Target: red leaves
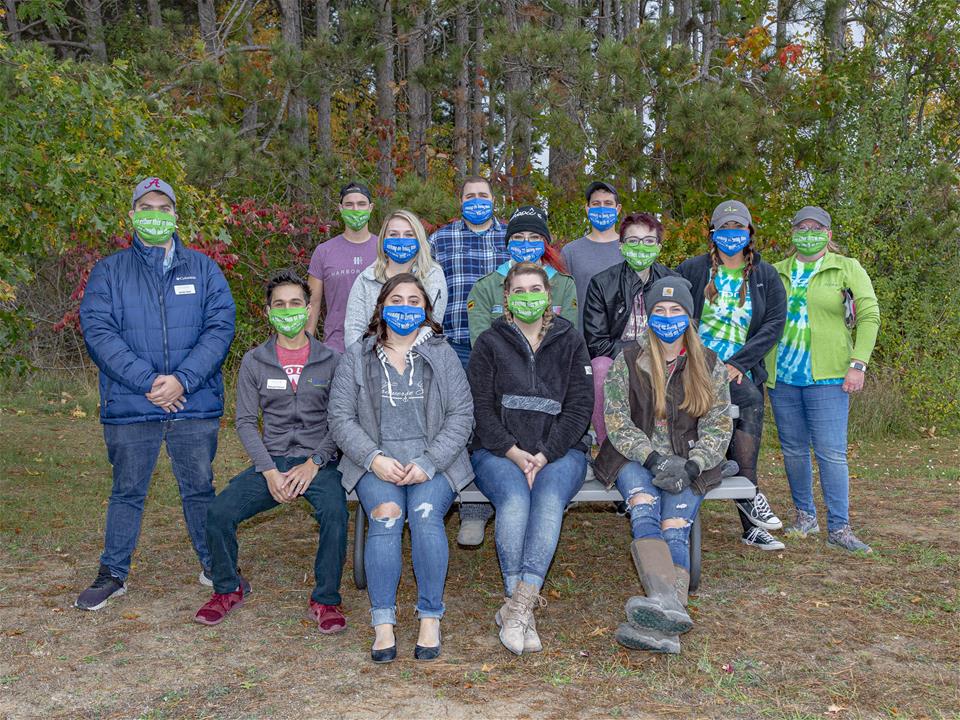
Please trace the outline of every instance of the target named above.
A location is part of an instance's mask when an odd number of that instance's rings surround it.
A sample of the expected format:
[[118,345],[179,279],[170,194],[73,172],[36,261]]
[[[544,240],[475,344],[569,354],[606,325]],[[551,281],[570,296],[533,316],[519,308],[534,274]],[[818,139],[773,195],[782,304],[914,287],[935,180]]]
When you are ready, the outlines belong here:
[[802,44],[794,42],[787,45],[778,52],[777,60],[781,67],[785,67],[788,65],[794,65],[799,61],[804,49]]

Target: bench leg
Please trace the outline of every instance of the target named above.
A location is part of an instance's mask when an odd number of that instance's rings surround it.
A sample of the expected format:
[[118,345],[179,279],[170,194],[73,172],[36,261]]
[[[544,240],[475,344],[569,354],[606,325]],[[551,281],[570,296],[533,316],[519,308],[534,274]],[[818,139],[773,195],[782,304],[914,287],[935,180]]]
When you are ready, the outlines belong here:
[[700,513],[698,512],[692,525],[689,539],[690,561],[690,575],[689,590],[691,593],[696,591],[699,587],[701,572],[701,543],[702,535],[700,517]]
[[353,574],[355,585],[358,590],[365,590],[367,583],[364,561],[365,525],[365,513],[361,504],[358,500],[356,508],[355,515],[354,549],[353,556]]

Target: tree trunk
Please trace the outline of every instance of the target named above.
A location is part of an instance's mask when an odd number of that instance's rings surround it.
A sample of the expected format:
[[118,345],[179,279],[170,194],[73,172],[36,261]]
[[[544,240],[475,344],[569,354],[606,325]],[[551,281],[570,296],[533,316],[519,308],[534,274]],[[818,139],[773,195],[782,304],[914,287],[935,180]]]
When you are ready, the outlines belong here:
[[[301,78],[294,78],[292,82],[287,111],[290,128],[290,144],[296,155],[293,180],[288,182],[288,193],[292,202],[305,202],[309,194],[309,137],[307,101],[299,85]],[[286,45],[297,51],[302,50],[302,24],[299,0],[279,0],[281,15],[281,36]]]
[[103,0],[83,0],[83,5],[87,43],[90,48],[93,59],[102,63],[106,63],[107,57],[101,8]]
[[[319,85],[319,97],[316,108],[318,122],[317,135],[317,145],[319,154],[324,161],[329,161],[333,154],[331,91],[330,84],[326,77],[321,77]],[[329,41],[330,25],[330,10],[328,0],[316,0],[316,36],[326,42]]]
[[787,29],[793,7],[794,0],[777,0],[776,22],[775,46],[778,51],[785,47],[787,43]]
[[197,0],[198,4],[198,14],[201,39],[203,40],[207,54],[212,55],[216,53],[218,49],[218,43],[216,27],[217,23],[217,18],[214,0]]
[[12,41],[15,42],[20,42],[20,27],[16,10],[16,0],[5,0],[6,16],[5,14],[8,32]]
[[[259,104],[257,96],[249,99],[243,110],[240,136],[244,138],[256,139],[259,121]],[[248,22],[246,26],[245,42],[249,45],[254,44],[253,28],[252,23]]]
[[162,28],[162,17],[160,4],[159,0],[147,0],[149,24],[150,28]]
[[394,60],[395,40],[393,31],[392,0],[383,0],[378,19],[379,44],[382,54],[376,65],[376,97],[378,140],[378,170],[380,189],[391,193],[396,187],[393,158],[395,123],[394,72]]
[[470,57],[468,53],[469,41],[469,14],[465,5],[458,5],[455,22],[456,46],[463,53],[458,71],[457,80],[454,92],[454,126],[453,143],[454,165],[459,179],[467,175],[468,134],[470,125],[468,116],[471,98],[470,77]]
[[483,107],[484,89],[484,80],[480,73],[479,53],[482,49],[484,41],[484,27],[482,18],[478,16],[476,20],[475,37],[475,45],[477,51],[471,64],[470,87],[472,110],[472,118],[470,124],[471,150],[471,163],[470,174],[479,176],[482,159],[482,150],[486,120]]
[[826,47],[826,62],[831,63],[839,57],[843,50],[844,40],[845,21],[847,6],[847,0],[826,0],[824,7],[823,34]]
[[719,45],[720,40],[719,35],[720,0],[711,0],[710,11],[709,16],[704,12],[703,35],[703,49],[701,61],[701,71],[700,76],[702,80],[709,77],[710,69],[710,64],[713,52]]
[[611,0],[599,0],[598,5],[598,18],[597,35],[599,40],[603,40],[610,35],[611,23]]
[[416,8],[412,33],[408,36],[407,51],[407,82],[409,106],[408,112],[409,132],[409,147],[414,170],[421,179],[426,179],[428,170],[427,143],[427,132],[429,117],[429,100],[427,91],[416,75],[425,64],[425,35],[427,31],[425,13],[422,6]]
[[[578,133],[572,137],[566,130],[560,131],[554,129],[558,135],[550,137],[548,168],[548,176],[552,185],[561,191],[566,198],[573,198],[577,192],[579,170],[584,148]],[[578,99],[568,86],[569,78],[561,77],[552,81],[550,93],[553,111],[563,115],[565,128],[575,127],[579,124],[578,115],[579,106]],[[576,29],[579,6],[579,0],[565,0],[566,13],[557,25],[557,30],[572,31]]]
[[[512,195],[515,189],[525,184],[528,178],[530,160],[532,149],[532,125],[528,109],[522,106],[522,99],[529,99],[531,84],[531,74],[529,68],[522,66],[523,58],[517,53],[508,58],[509,68],[506,73],[504,100],[505,148],[509,162],[506,168],[509,177],[508,184]],[[518,9],[518,0],[504,0],[503,5],[508,31],[513,36],[517,36],[522,28]]]

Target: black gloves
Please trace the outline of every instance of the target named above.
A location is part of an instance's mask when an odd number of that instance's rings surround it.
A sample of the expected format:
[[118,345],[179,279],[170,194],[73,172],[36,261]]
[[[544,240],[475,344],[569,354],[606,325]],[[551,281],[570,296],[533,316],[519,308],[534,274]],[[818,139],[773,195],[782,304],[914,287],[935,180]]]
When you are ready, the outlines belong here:
[[654,451],[648,457],[644,464],[647,469],[654,474],[653,484],[662,490],[675,494],[680,492],[691,484],[701,473],[699,466],[694,461],[675,455],[662,455]]

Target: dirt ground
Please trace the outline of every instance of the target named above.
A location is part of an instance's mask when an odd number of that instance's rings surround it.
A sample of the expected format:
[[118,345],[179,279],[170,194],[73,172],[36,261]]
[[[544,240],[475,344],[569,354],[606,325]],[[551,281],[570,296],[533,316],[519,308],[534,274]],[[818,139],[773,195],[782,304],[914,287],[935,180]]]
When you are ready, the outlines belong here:
[[[628,555],[628,523],[603,506],[579,507],[568,514],[545,592],[549,604],[537,617],[545,652],[516,658],[499,646],[492,617],[500,601],[500,583],[491,530],[479,551],[456,548],[457,518],[447,519],[452,548],[447,586],[443,654],[436,664],[412,660],[416,631],[412,608],[416,594],[408,558],[400,586],[399,661],[384,667],[369,662],[368,598],[354,587],[349,557],[342,586],[349,630],[336,637],[321,636],[305,617],[316,531],[305,502],[266,513],[240,528],[241,564],[255,591],[244,607],[214,629],[190,621],[210,592],[197,583],[198,566],[189,546],[174,482],[165,457],[158,466],[126,595],[99,612],[83,614],[71,604],[96,573],[110,482],[101,431],[91,411],[69,397],[32,407],[0,399],[0,716],[14,718],[690,718],[960,718],[960,590],[960,442],[935,438],[853,444],[851,452],[853,524],[877,551],[868,558],[827,549],[824,536],[788,541],[786,552],[766,553],[742,545],[732,504],[711,502],[703,508],[704,562],[701,590],[690,602],[696,628],[683,638],[683,654],[667,657],[625,651],[611,638],[626,599],[639,586]],[[782,518],[793,518],[780,458],[772,447],[762,458],[762,485]],[[245,456],[231,428],[224,428],[216,468],[219,486],[245,466]]]

